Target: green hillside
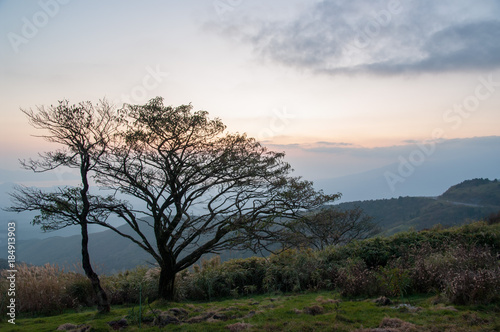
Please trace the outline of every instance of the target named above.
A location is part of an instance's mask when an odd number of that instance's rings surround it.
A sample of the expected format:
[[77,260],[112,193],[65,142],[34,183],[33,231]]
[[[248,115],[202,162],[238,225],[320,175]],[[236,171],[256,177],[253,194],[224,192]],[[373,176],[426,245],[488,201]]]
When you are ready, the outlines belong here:
[[480,220],[500,210],[500,184],[499,180],[477,179],[465,181],[457,185],[453,186],[440,196],[436,197],[402,197],[390,199],[351,202],[338,204],[340,208],[351,209],[357,206],[364,210],[366,214],[372,216],[381,229],[383,233],[388,235],[414,228],[418,230],[427,229],[437,224],[448,226],[460,225],[475,220]]
[[475,205],[486,206],[492,206],[496,207],[500,205],[500,182],[496,179],[492,181],[485,179],[475,179],[471,180],[468,180],[451,187],[444,193],[439,198],[443,200],[458,202]]

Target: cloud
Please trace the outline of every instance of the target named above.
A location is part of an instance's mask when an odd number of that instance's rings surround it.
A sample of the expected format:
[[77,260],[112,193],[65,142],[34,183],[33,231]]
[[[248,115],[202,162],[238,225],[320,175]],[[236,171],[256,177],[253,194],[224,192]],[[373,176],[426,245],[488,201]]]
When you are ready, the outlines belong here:
[[419,49],[424,55],[421,60],[400,63],[396,61],[383,61],[376,63],[366,65],[365,69],[369,71],[384,73],[413,72],[434,72],[460,70],[492,69],[500,66],[500,26],[500,21],[485,21],[487,22],[466,23],[445,28],[431,35]]
[[319,141],[317,141],[316,144],[322,146],[328,146],[341,147],[350,146],[354,145],[352,143],[338,142]]
[[261,142],[266,146],[269,147],[275,150],[287,150],[302,149],[302,145],[297,143],[285,144],[275,144],[264,141],[265,142]]
[[301,143],[279,144],[268,144],[266,145],[273,149],[281,149],[287,151],[300,151],[313,154],[360,156],[365,157],[371,156],[376,157],[394,157],[394,156],[402,153],[415,146],[415,144],[407,144],[382,147],[373,147],[369,148],[350,143],[338,142],[319,141],[312,143]]
[[347,148],[355,148],[355,145],[351,143],[339,142],[320,141],[313,143],[298,143],[278,144],[274,144],[270,142],[267,145],[274,148],[301,150],[304,151],[318,151],[316,152],[325,151],[342,151]]
[[357,145],[351,143],[320,141],[313,143],[270,144],[268,146],[272,149],[282,149],[286,151],[300,151],[317,155],[324,154],[338,155],[367,158],[382,158],[391,161],[397,160],[398,156],[402,155],[406,155],[410,153],[414,150],[423,147],[435,146],[446,147],[445,150],[452,151],[456,149],[469,148],[481,146],[481,148],[487,149],[500,142],[500,136],[487,136],[485,137],[459,138],[452,139],[420,140],[406,140],[401,143],[403,144],[377,147],[365,147]]
[[[387,186],[384,177],[384,171],[389,171],[398,174],[398,168],[402,160],[414,160],[422,151],[425,155],[425,159],[422,164],[418,164],[416,168],[416,174],[432,165],[438,166],[442,170],[446,168],[445,172],[435,176],[447,176],[454,174],[464,179],[484,176],[484,169],[495,171],[488,176],[500,177],[500,172],[497,167],[498,163],[490,164],[500,159],[500,136],[491,136],[487,137],[480,137],[445,139],[437,141],[423,141],[398,145],[369,148],[357,146],[335,147],[319,146],[315,144],[300,144],[280,145],[278,149],[286,152],[286,161],[290,163],[296,171],[296,174],[311,180],[324,179],[338,177],[370,171],[374,171],[383,181],[383,186]],[[269,145],[270,150],[274,150],[277,146]],[[334,187],[332,192],[339,191]]]
[[500,67],[500,4],[495,0],[475,1],[446,0],[442,1],[424,0],[402,1],[398,0],[374,1],[365,0],[361,1],[323,0],[307,7],[294,17],[260,20],[248,14],[243,17],[234,17],[234,21],[226,27],[226,32],[231,31],[232,36],[251,44],[260,57],[293,67],[331,74],[365,72],[379,74],[389,74],[455,71],[460,70],[482,70]]

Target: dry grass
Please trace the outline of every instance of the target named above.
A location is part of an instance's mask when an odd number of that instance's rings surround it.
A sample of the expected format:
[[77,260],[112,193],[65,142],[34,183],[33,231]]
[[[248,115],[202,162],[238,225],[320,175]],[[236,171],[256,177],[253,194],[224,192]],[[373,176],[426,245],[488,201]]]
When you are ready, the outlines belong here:
[[[55,265],[47,264],[43,266],[29,266],[25,264],[17,265],[16,284],[16,303],[19,312],[29,312],[35,314],[44,314],[60,312],[67,308],[74,308],[79,305],[78,300],[79,294],[75,294],[75,285],[83,285],[83,290],[88,282],[84,275],[72,272],[67,272]],[[2,285],[3,290],[6,285]],[[4,291],[1,296],[5,296]]]

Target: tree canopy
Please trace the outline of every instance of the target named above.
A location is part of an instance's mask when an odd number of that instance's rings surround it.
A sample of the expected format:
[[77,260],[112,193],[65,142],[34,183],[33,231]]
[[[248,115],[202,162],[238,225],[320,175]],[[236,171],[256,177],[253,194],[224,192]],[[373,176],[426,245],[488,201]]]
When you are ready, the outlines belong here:
[[[160,283],[160,295],[166,298],[173,297],[175,274],[195,263],[203,254],[217,252],[223,249],[262,248],[275,241],[277,233],[282,232],[281,223],[284,219],[297,217],[299,212],[320,206],[339,197],[314,191],[312,183],[291,176],[291,166],[284,161],[284,153],[270,151],[254,139],[242,134],[225,133],[226,128],[219,119],[210,119],[205,111],[192,112],[192,105],[164,106],[162,98],[155,98],[145,105],[139,106],[130,105],[123,110],[127,125],[114,148],[102,159],[97,179],[102,186],[145,201],[148,211],[138,211],[126,203],[113,209],[141,238],[135,242],[154,257],[161,268]],[[154,229],[156,243],[150,243],[144,234],[144,227],[150,227]]]

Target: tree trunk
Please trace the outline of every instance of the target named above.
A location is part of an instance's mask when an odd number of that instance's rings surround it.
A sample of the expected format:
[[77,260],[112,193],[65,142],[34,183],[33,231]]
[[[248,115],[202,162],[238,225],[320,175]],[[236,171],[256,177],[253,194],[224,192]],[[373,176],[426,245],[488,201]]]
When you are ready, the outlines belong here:
[[159,286],[158,290],[160,298],[170,301],[174,301],[175,282],[175,278],[176,274],[173,269],[173,268],[165,266],[161,266],[160,276],[159,281]]
[[108,300],[107,295],[103,288],[101,287],[99,277],[93,270],[90,262],[90,258],[88,250],[88,235],[87,226],[86,222],[81,224],[82,234],[82,265],[86,275],[91,282],[93,290],[97,298],[97,308],[99,313],[106,313],[110,312],[110,305]]

